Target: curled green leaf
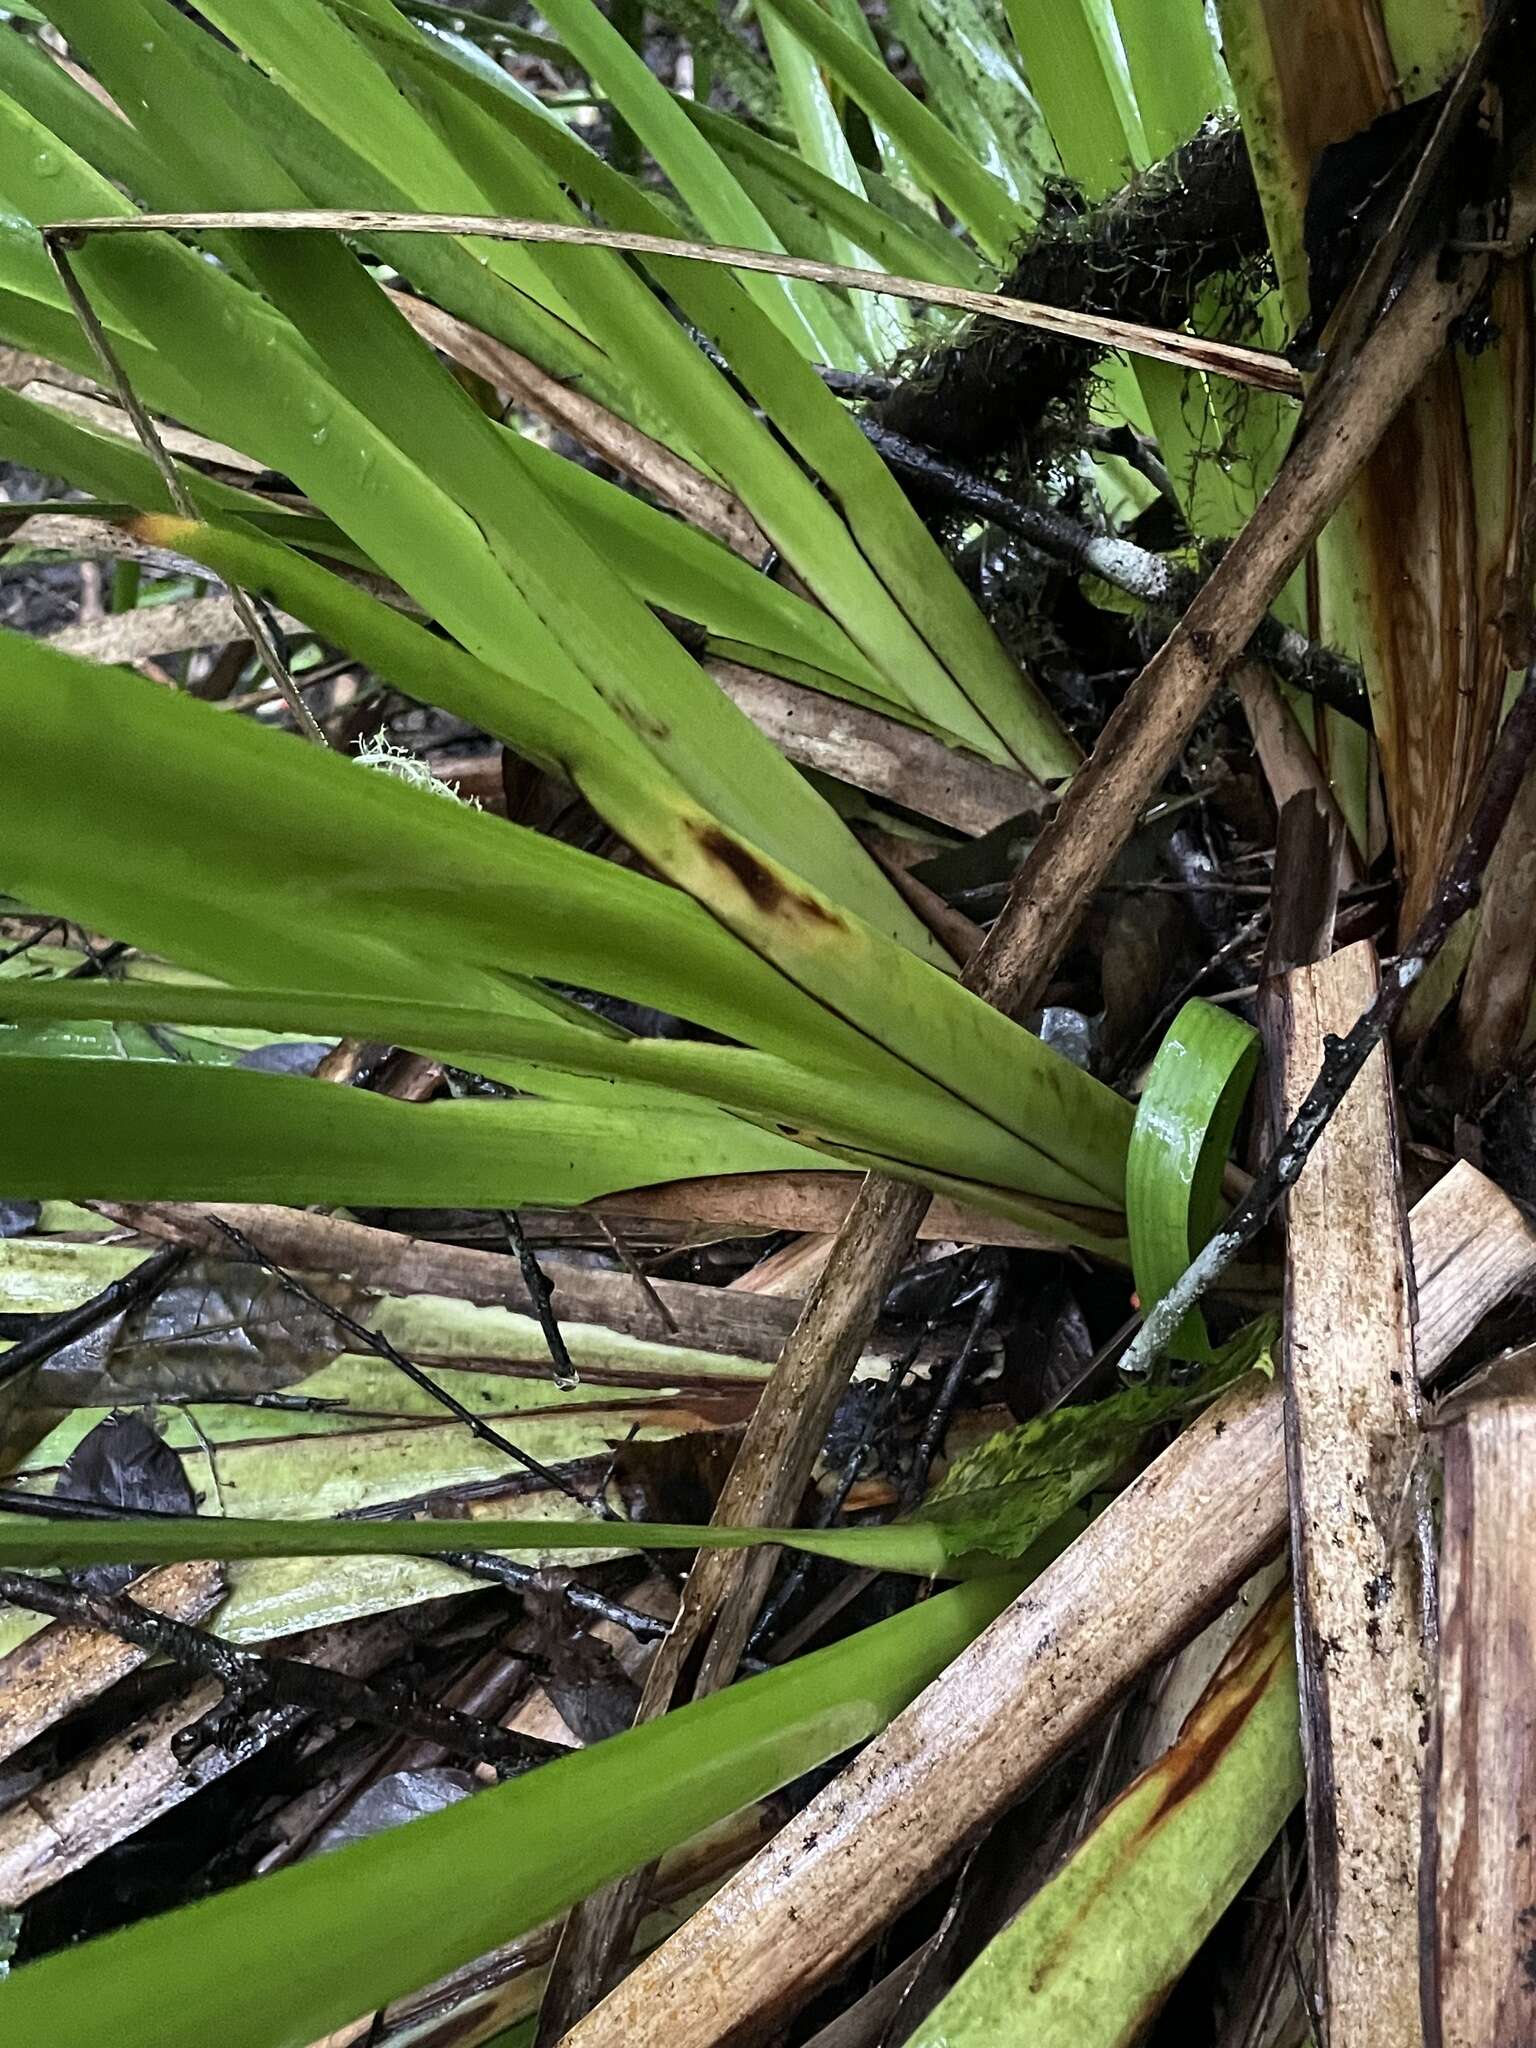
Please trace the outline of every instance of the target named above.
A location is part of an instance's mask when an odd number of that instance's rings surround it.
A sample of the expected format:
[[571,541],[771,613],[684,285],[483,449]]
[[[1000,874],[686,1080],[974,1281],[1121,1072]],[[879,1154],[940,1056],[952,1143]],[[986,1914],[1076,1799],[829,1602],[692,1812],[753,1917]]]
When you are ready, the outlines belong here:
[[[1223,1173],[1236,1125],[1258,1061],[1258,1035],[1251,1027],[1212,1004],[1197,999],[1184,1004],[1158,1051],[1138,1108],[1127,1160],[1127,1208],[1134,1274],[1143,1312],[1148,1312],[1178,1279],[1215,1230],[1221,1214]],[[1192,1310],[1167,1349],[1174,1355],[1205,1363],[1214,1356],[1202,1315]]]

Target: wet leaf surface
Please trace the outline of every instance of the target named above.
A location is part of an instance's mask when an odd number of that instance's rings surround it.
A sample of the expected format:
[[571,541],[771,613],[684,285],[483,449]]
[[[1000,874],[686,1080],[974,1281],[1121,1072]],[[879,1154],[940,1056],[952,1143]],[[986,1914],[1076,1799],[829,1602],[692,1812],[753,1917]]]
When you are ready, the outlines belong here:
[[[55,1488],[55,1495],[117,1509],[146,1510],[164,1514],[191,1514],[197,1511],[198,1500],[180,1459],[142,1417],[116,1410],[87,1434],[65,1462]],[[72,1575],[77,1583],[98,1592],[118,1592],[136,1576],[139,1568],[132,1563],[91,1567]]]
[[349,1803],[342,1815],[320,1833],[308,1855],[323,1855],[454,1805],[478,1789],[468,1772],[446,1766],[394,1772],[376,1781]]
[[[315,1372],[348,1348],[346,1335],[322,1309],[296,1295],[259,1266],[209,1257],[193,1259],[159,1295],[122,1319],[104,1347],[88,1339],[49,1361],[38,1391],[62,1407],[134,1399],[184,1399],[250,1395],[280,1390]],[[367,1300],[360,1290],[329,1280],[323,1291],[336,1305],[354,1314]]]

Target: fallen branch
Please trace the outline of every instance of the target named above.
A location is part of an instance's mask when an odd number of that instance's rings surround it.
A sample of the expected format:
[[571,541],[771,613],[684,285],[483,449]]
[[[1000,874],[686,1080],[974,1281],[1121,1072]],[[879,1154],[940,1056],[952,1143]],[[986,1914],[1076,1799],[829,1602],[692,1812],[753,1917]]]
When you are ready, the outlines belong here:
[[1534,664],[1505,723],[1486,772],[1482,794],[1454,861],[1412,939],[1383,974],[1377,994],[1344,1038],[1330,1037],[1318,1076],[1247,1194],[1179,1280],[1152,1309],[1120,1365],[1125,1373],[1148,1373],[1184,1317],[1255,1237],[1299,1176],[1305,1162],[1370,1055],[1386,1039],[1415,986],[1461,917],[1478,901],[1485,872],[1513,806],[1536,745],[1536,668]]
[[[889,466],[923,483],[959,507],[1019,537],[1045,555],[1081,573],[1091,574],[1165,616],[1186,611],[1202,586],[1203,579],[1130,540],[1096,532],[1056,508],[1030,502],[870,420],[862,420],[863,432]],[[1363,676],[1357,664],[1313,642],[1272,615],[1264,616],[1254,634],[1249,649],[1281,677],[1357,723],[1369,726],[1370,712]]]

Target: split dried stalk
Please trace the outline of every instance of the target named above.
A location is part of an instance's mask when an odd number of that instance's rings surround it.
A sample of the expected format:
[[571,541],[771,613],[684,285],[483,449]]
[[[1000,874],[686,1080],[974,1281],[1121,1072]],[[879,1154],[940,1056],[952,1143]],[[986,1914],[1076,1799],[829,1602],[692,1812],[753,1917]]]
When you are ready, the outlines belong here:
[[[569,2048],[622,2048],[653,2031],[657,2011],[665,2012],[668,2048],[702,2048],[782,2037],[785,2017],[956,1862],[968,1844],[1091,1726],[1128,1685],[1183,1645],[1285,1541],[1283,1389],[1254,1374],[1187,1429],[1021,1597],[755,1860],[569,2033]],[[1512,1202],[1463,1162],[1417,1205],[1411,1233],[1419,1281],[1421,1370],[1431,1375],[1488,1309],[1536,1271],[1536,1237]]]
[[[14,1755],[36,1737],[141,1666],[151,1652],[147,1648],[87,1626],[58,1622],[43,1629],[0,1659],[0,1760]],[[203,1619],[223,1596],[223,1569],[213,1561],[173,1564],[142,1575],[127,1588],[125,1597],[154,1613],[191,1624]]]
[[[1287,1209],[1285,1317],[1286,1434],[1314,1930],[1324,2035],[1332,2048],[1413,2048],[1423,2040],[1417,1973],[1404,1963],[1417,1952],[1422,1799],[1433,1659],[1428,1630],[1433,1541],[1422,1461],[1409,1270],[1404,1239],[1397,1126],[1388,1054],[1379,1043],[1290,1193]],[[1379,985],[1373,946],[1366,940],[1268,985],[1261,1006],[1279,1122],[1288,1118],[1305,1096],[1329,1038],[1369,1007]]]
[[862,790],[884,796],[968,835],[978,837],[1009,819],[1043,808],[1043,792],[1031,777],[949,746],[927,732],[865,707],[729,661],[707,658],[702,665],[729,697],[797,765],[832,774]]
[[42,229],[50,249],[72,246],[97,235],[148,232],[331,232],[344,234],[419,233],[595,248],[706,263],[943,306],[1082,341],[1100,350],[1117,349],[1299,398],[1301,377],[1283,355],[1099,315],[861,268],[694,240],[501,216],[349,209],[274,209],[262,210],[145,213],[59,222]]
[[424,299],[391,288],[386,295],[418,334],[450,358],[510,395],[514,401],[563,430],[693,524],[757,567],[766,567],[774,557],[773,546],[741,501],[730,491],[584,393],[550,375],[528,357]]
[[1435,2048],[1513,2047],[1536,2040],[1536,1971],[1532,1971],[1536,1887],[1536,1642],[1530,1623],[1536,1608],[1536,1550],[1531,1540],[1536,1444],[1536,1390],[1528,1374],[1523,1392],[1473,1399],[1447,1434],[1444,1469],[1443,1632],[1438,1715],[1438,1783],[1427,1823],[1425,1890],[1432,1918],[1427,2009]]
[[[233,1725],[220,1742],[198,1742],[204,1722],[219,1709],[225,1693],[217,1680],[205,1679],[91,1749],[0,1816],[0,1894],[12,1907],[22,1905],[218,1780],[276,1740],[301,1729],[311,1717],[298,1705],[258,1709]],[[442,1615],[445,1603],[433,1603],[287,1639],[284,1653],[359,1678],[370,1677],[407,1650]]]
[[78,1627],[99,1629],[151,1653],[159,1653],[183,1668],[212,1676],[221,1688],[224,1705],[240,1714],[252,1706],[290,1707],[412,1734],[461,1756],[525,1768],[558,1752],[554,1746],[510,1733],[496,1724],[411,1699],[406,1693],[378,1688],[310,1662],[241,1650],[182,1620],[138,1602],[0,1568],[0,1599],[27,1610],[49,1615]]

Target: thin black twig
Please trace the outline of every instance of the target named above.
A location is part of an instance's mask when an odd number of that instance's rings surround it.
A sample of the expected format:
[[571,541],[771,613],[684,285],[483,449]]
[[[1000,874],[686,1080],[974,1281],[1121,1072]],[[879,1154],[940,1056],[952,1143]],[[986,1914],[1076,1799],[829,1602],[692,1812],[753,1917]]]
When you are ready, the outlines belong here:
[[902,1509],[910,1511],[926,1489],[929,1472],[977,1347],[995,1317],[1006,1276],[999,1271],[984,1283],[965,1337],[940,1386],[914,1450],[912,1465],[901,1490]]
[[594,1212],[598,1228],[614,1253],[645,1295],[665,1333],[674,1338],[679,1334],[677,1321],[656,1288],[650,1276],[624,1239],[600,1213]]
[[525,1594],[556,1592],[574,1610],[592,1619],[612,1622],[640,1640],[655,1640],[669,1634],[671,1624],[573,1581],[553,1587],[538,1568],[514,1562],[495,1553],[464,1551],[443,1554],[442,1561],[471,1575]]
[[472,1411],[414,1360],[407,1357],[390,1341],[315,1292],[304,1281],[268,1257],[244,1233],[216,1214],[209,1218],[246,1259],[262,1267],[291,1292],[310,1303],[376,1355],[384,1358],[470,1430],[478,1440],[497,1450],[537,1478],[585,1508],[609,1520],[623,1520],[605,1499],[588,1497],[559,1472],[528,1453]]
[[[889,466],[917,479],[961,508],[1011,533],[1066,567],[1096,576],[1171,620],[1183,614],[1201,589],[1202,579],[1130,540],[1095,532],[1054,507],[1031,503],[865,417],[860,427]],[[1320,647],[1272,616],[1262,621],[1249,645],[1281,678],[1359,723],[1369,724],[1370,715],[1363,677],[1356,665],[1329,649]]]
[[217,1680],[238,1706],[293,1706],[414,1735],[461,1755],[494,1763],[528,1766],[560,1753],[558,1746],[513,1734],[492,1723],[405,1697],[319,1665],[240,1650],[192,1626],[144,1608],[135,1601],[0,1568],[0,1600],[79,1626],[103,1630]]
[[[1267,901],[1204,961],[1157,1013],[1122,1060],[1109,1085],[1123,1090],[1176,1014],[1213,973],[1223,968],[1257,938],[1270,916],[1270,907]],[[1269,893],[1267,884],[1261,892],[1267,897]]]
[[1480,898],[1484,873],[1505,825],[1536,747],[1536,668],[1533,664],[1507,717],[1485,773],[1482,790],[1457,853],[1411,939],[1384,969],[1377,994],[1345,1037],[1328,1036],[1321,1068],[1308,1094],[1241,1202],[1169,1292],[1154,1306],[1120,1364],[1122,1372],[1140,1376],[1149,1372],[1182,1320],[1262,1228],[1300,1174],[1310,1154],[1372,1052],[1384,1042],[1421,977],[1459,920]]
[[[812,1527],[829,1528],[837,1520],[872,1448],[896,1407],[902,1390],[924,1344],[951,1311],[972,1267],[969,1260],[955,1262],[942,1289],[940,1301],[927,1314],[902,1352],[894,1359],[887,1379],[872,1402],[856,1442],[848,1453],[831,1493],[822,1501]],[[761,1650],[810,1573],[812,1559],[803,1554],[793,1559],[760,1613],[747,1646],[749,1652]]]
[[[71,262],[63,238],[45,235],[45,247],[90,347],[108,384],[113,388],[146,454],[157,469],[176,513],[193,524],[200,523],[201,516],[146,407],[139,398]],[[235,613],[285,701],[301,734],[316,745],[329,746],[326,735],[306,704],[288,668],[276,634],[262,608],[237,584],[227,583],[228,591]]]
[[145,1259],[131,1272],[110,1283],[86,1302],[52,1317],[20,1339],[0,1357],[0,1386],[84,1337],[115,1316],[153,1297],[190,1255],[187,1246],[169,1246]]
[[554,1385],[564,1391],[570,1391],[580,1385],[580,1375],[571,1358],[552,1306],[553,1285],[530,1247],[515,1209],[499,1211],[500,1220],[510,1248],[516,1257],[537,1320],[546,1341],[554,1371]]

